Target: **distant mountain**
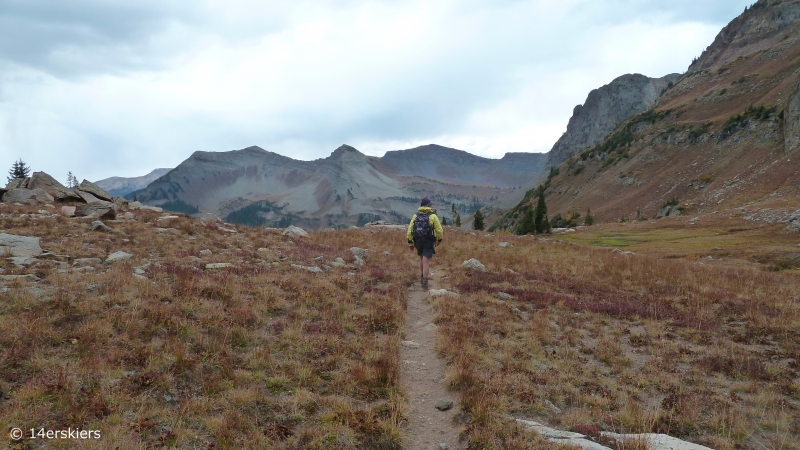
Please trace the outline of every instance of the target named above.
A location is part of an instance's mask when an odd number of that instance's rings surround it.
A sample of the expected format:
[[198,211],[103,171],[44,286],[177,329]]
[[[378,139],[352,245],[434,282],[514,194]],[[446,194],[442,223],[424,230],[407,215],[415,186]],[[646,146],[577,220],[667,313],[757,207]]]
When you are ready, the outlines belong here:
[[460,213],[465,215],[514,191],[530,177],[544,170],[547,156],[541,154],[507,154],[501,159],[482,158],[462,151],[434,145],[389,152],[384,157],[370,157],[347,145],[342,145],[326,158],[310,161],[299,161],[256,147],[227,152],[196,152],[176,168],[136,193],[141,201],[171,209],[186,211],[212,212],[235,221],[256,225],[283,226],[291,223],[313,228],[342,227],[380,219],[392,222],[405,222],[418,206],[421,197],[430,196],[445,217],[450,216],[450,204],[455,204]]
[[124,196],[134,191],[145,188],[149,184],[168,172],[173,169],[165,168],[160,168],[154,170],[146,175],[138,177],[110,177],[94,183],[111,194],[117,196]]
[[[672,203],[683,214],[715,214],[719,216],[737,216],[771,222],[800,221],[800,175],[797,152],[800,142],[800,1],[759,0],[722,30],[712,44],[666,92],[656,100],[652,108],[624,120],[602,141],[564,160],[551,180],[546,195],[549,214],[585,213],[589,207],[599,221],[634,220],[638,218],[654,218]],[[517,215],[532,205],[526,200],[515,207]],[[514,220],[507,220],[504,226],[513,226]]]

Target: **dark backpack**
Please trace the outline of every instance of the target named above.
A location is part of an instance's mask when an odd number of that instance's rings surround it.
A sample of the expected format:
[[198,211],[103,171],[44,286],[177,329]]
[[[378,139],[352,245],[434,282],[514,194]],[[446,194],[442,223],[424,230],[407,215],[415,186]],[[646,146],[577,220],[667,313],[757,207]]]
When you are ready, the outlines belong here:
[[434,234],[433,229],[430,222],[429,214],[417,214],[415,219],[413,232],[414,240],[419,241],[429,240],[433,238]]

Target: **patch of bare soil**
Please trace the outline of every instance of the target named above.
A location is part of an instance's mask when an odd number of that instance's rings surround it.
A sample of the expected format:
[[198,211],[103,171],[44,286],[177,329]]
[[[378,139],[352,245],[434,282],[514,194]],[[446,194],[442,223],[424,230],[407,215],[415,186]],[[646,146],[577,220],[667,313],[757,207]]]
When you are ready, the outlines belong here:
[[[401,384],[408,396],[409,406],[408,421],[405,432],[405,447],[409,449],[439,449],[442,442],[450,449],[459,448],[458,439],[459,431],[454,421],[454,416],[460,412],[458,393],[448,390],[444,381],[446,362],[438,357],[435,351],[436,325],[432,323],[434,311],[427,291],[415,285],[409,292],[404,342],[400,352],[402,361]],[[437,410],[437,402],[444,399],[452,401],[453,405],[451,409],[444,411]],[[431,288],[435,288],[437,279],[432,272]]]

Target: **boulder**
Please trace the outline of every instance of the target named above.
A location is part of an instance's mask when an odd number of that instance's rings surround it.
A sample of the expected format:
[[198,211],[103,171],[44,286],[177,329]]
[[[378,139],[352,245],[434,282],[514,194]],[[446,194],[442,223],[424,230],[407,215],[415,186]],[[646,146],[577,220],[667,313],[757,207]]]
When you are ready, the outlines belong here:
[[208,249],[203,249],[198,253],[202,256],[210,256],[213,254],[212,250]]
[[307,232],[301,228],[294,226],[288,226],[281,235],[289,236],[290,238],[294,238],[309,237]]
[[513,245],[508,242],[501,242],[500,241],[499,246],[505,248],[509,247],[513,247]]
[[134,202],[129,202],[128,207],[131,209],[139,209],[152,211],[159,212],[163,212],[163,209],[159,207],[153,206],[145,205],[140,202],[136,201],[132,201]]
[[119,196],[116,196],[112,198],[113,203],[114,203],[121,207],[128,207],[129,204],[128,200],[123,197]]
[[76,207],[74,206],[62,206],[61,210],[61,214],[68,217],[74,217],[75,215]]
[[439,289],[437,290],[433,289],[429,291],[429,295],[432,297],[441,296],[451,296],[458,297],[461,296],[457,293],[449,291],[445,289]]
[[130,254],[122,251],[118,251],[111,254],[106,258],[105,263],[113,263],[130,259],[133,255]]
[[306,270],[313,273],[322,273],[323,271],[320,267],[314,266],[304,266],[295,264],[291,264],[291,267],[298,269]]
[[352,247],[350,250],[354,257],[363,259],[367,259],[370,252],[366,249],[356,247]]
[[85,179],[84,179],[78,187],[77,189],[83,192],[87,192],[98,198],[102,200],[113,202],[115,198],[110,194],[95,184]]
[[205,265],[205,268],[209,270],[218,269],[229,268],[234,267],[233,264],[229,263],[210,263]]
[[25,257],[30,257],[42,255],[42,250],[39,244],[39,238],[37,237],[12,235],[13,234],[0,233],[0,255],[5,255]]
[[91,223],[90,227],[92,231],[94,231],[111,232],[112,230],[110,227],[106,226],[103,222],[98,220]]
[[343,258],[339,257],[336,257],[330,264],[331,266],[336,267],[341,267],[346,265],[346,263]]
[[31,178],[15,178],[17,179],[13,179],[6,185],[5,189],[9,190],[14,189],[27,188],[27,185],[30,179]]
[[40,188],[33,189],[19,188],[15,188],[7,191],[3,196],[2,201],[8,203],[22,203],[32,205],[38,205],[39,203],[43,204],[54,201],[54,198],[44,190]]
[[73,261],[73,265],[81,267],[84,266],[94,265],[96,264],[98,265],[102,263],[102,260],[99,258],[78,258]]
[[787,227],[787,231],[794,232],[800,232],[800,218],[793,218],[789,223]]
[[486,271],[486,269],[484,265],[478,260],[474,258],[472,258],[462,263],[462,266],[466,267],[470,269],[482,271]]
[[45,172],[35,172],[31,177],[26,188],[31,189],[40,188],[45,190],[49,194],[56,200],[61,202],[68,201],[79,201],[80,199],[76,192],[64,186],[54,178]]
[[84,217],[89,216],[101,219],[113,220],[116,219],[117,207],[114,203],[98,201],[93,203],[78,205],[75,211],[75,215],[79,217]]
[[446,411],[450,409],[454,406],[454,402],[452,400],[444,398],[437,401],[435,405],[436,409],[440,411]]
[[103,200],[95,196],[91,193],[76,189],[75,192],[80,198],[83,201],[87,203],[92,203],[105,202],[105,200]]
[[15,256],[8,259],[11,263],[18,267],[24,267],[35,264],[40,261],[36,258],[21,256]]

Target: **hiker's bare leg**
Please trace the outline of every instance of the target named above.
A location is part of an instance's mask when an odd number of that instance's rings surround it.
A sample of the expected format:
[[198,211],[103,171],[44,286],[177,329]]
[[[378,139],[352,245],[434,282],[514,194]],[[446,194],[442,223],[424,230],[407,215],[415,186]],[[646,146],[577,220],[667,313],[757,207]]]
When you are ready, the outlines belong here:
[[423,256],[421,259],[421,264],[422,274],[425,279],[429,278],[430,266],[430,262],[429,258]]

